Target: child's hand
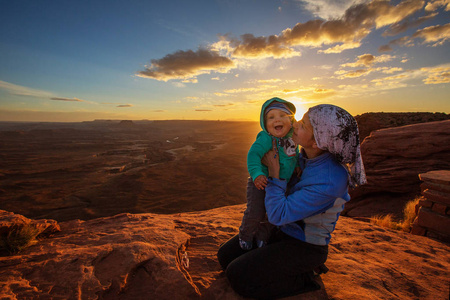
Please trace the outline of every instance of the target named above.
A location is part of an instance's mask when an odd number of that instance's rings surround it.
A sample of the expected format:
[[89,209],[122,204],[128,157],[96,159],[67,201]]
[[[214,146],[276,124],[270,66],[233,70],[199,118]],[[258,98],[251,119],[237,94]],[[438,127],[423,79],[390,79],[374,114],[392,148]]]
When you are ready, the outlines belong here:
[[267,180],[266,176],[262,175],[259,175],[254,181],[255,186],[260,190],[264,190],[264,189],[267,185]]
[[262,163],[268,167],[269,175],[271,177],[275,178],[279,178],[279,173],[280,169],[279,158],[278,156],[274,150],[270,150],[264,155],[262,160],[261,161]]

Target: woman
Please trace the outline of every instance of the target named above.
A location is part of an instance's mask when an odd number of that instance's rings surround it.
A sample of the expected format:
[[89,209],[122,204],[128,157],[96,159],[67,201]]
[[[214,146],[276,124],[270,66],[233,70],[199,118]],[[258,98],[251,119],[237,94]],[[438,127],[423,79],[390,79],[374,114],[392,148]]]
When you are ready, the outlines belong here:
[[269,222],[278,227],[266,246],[248,251],[240,249],[238,235],[232,238],[220,247],[217,256],[234,290],[242,296],[263,299],[272,299],[290,296],[321,288],[313,279],[314,270],[323,270],[328,253],[328,245],[337,220],[346,202],[350,200],[347,188],[364,184],[366,179],[360,151],[358,127],[354,118],[342,108],[332,105],[319,105],[310,108],[300,121],[294,124],[294,132],[292,138],[301,148],[299,163],[301,171],[299,178],[295,176],[288,182],[279,178],[279,160],[274,150],[267,152],[263,159],[269,170],[269,177],[266,189],[265,205]]

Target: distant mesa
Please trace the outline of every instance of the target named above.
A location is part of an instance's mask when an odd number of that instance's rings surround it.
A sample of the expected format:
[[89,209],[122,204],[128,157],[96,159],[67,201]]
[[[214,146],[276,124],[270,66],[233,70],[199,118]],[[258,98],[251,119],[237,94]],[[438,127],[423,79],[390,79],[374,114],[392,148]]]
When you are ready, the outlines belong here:
[[134,127],[135,125],[135,123],[131,120],[123,120],[119,122],[119,126],[124,127]]
[[93,121],[84,121],[84,123],[89,123],[91,122],[96,123],[110,123],[114,122],[114,120],[104,119],[96,119]]

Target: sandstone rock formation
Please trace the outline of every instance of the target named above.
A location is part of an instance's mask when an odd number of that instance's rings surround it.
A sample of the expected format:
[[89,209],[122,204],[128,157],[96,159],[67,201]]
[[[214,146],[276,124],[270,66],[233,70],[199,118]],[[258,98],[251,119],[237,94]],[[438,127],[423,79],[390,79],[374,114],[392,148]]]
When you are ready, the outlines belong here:
[[362,142],[365,137],[369,136],[371,132],[379,129],[403,126],[414,124],[447,120],[450,119],[450,115],[445,113],[417,112],[404,112],[394,113],[374,112],[370,112],[355,116],[355,118],[358,123],[361,140]]
[[443,241],[450,242],[450,171],[440,170],[442,171],[433,171],[418,175],[423,182],[421,186],[423,196],[416,206],[416,211],[417,217],[413,224],[411,233],[421,235],[432,237]]
[[343,213],[349,216],[370,216],[377,212],[382,213],[401,212],[406,200],[412,200],[416,195],[420,195],[420,182],[418,174],[434,170],[450,170],[450,120],[437,122],[432,122],[385,129],[375,131],[361,143],[361,150],[366,172],[368,183],[351,191],[352,200],[347,205]]
[[[220,299],[242,299],[230,287],[216,259],[218,246],[237,232],[245,205],[236,205],[204,211],[166,215],[150,214],[120,214],[115,216],[84,221],[76,220],[60,223],[61,231],[16,255],[0,257],[0,299]],[[324,289],[288,299],[443,299],[448,296],[448,280],[450,265],[450,246],[422,237],[394,231],[341,216],[329,248],[328,266],[331,270],[318,279]]]

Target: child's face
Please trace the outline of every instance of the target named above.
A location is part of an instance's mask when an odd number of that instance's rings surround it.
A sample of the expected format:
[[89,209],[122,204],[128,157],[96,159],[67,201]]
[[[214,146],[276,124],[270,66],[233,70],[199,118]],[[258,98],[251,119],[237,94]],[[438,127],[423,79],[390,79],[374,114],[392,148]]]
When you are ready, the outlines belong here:
[[291,118],[288,114],[281,110],[277,109],[272,109],[266,114],[265,119],[265,126],[267,131],[272,135],[279,138],[283,137],[288,134],[291,128]]

